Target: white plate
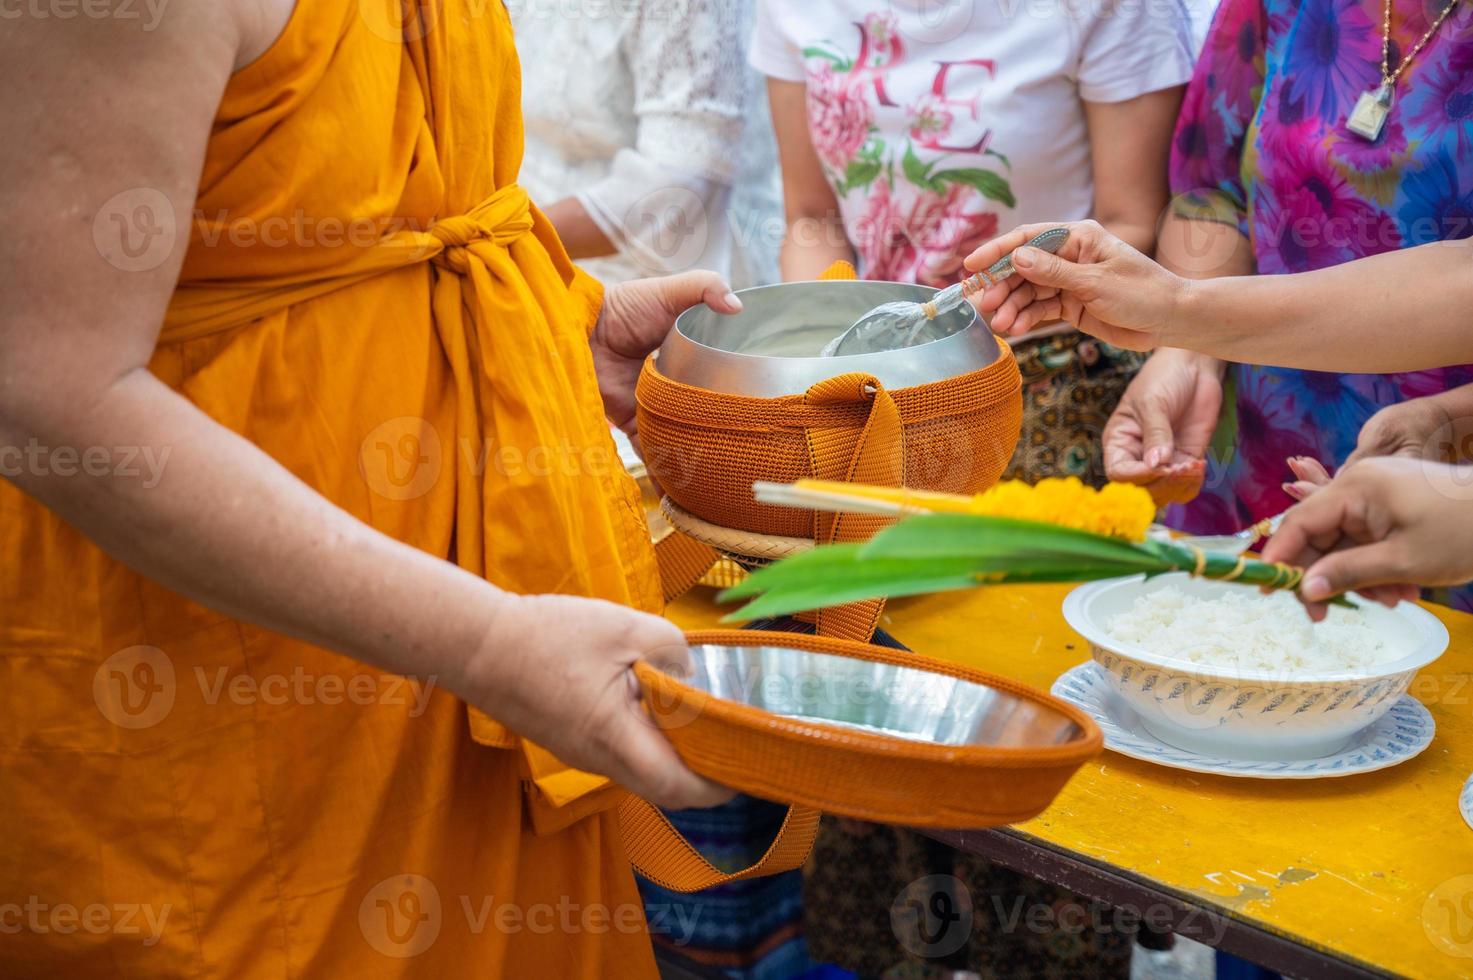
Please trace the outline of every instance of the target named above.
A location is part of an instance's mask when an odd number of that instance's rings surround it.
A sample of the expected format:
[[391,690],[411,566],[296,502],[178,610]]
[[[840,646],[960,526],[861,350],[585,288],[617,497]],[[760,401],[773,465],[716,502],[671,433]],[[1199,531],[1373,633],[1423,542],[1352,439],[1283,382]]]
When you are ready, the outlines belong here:
[[[1415,757],[1428,747],[1435,733],[1435,723],[1426,708],[1412,696],[1403,696],[1384,717],[1356,736],[1344,750],[1324,758],[1285,762],[1242,761],[1201,756],[1163,743],[1141,726],[1135,713],[1114,695],[1095,662],[1086,662],[1064,673],[1053,685],[1050,693],[1081,708],[1101,726],[1107,749],[1131,757],[1177,769],[1217,775],[1272,779],[1310,779],[1347,776],[1389,768]],[[1464,793],[1464,814],[1473,803],[1473,779]]]
[[1473,829],[1473,774],[1465,784],[1460,795],[1459,806],[1462,817],[1469,826]]

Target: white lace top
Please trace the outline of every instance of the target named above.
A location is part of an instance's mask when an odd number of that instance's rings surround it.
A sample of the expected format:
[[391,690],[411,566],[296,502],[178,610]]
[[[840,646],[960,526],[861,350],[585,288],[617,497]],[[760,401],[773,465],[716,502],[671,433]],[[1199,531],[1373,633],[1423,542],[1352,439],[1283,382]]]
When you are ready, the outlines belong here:
[[[564,0],[509,0],[522,65],[526,152],[520,179],[534,201],[544,207],[573,194],[619,251],[615,257],[579,263],[605,282],[709,267],[734,279],[737,287],[775,278],[776,242],[764,227],[779,208],[775,154],[758,84],[746,62],[752,15],[751,0],[631,0],[573,5]],[[734,240],[742,242],[744,254],[734,256]],[[744,137],[744,123],[755,114]]]

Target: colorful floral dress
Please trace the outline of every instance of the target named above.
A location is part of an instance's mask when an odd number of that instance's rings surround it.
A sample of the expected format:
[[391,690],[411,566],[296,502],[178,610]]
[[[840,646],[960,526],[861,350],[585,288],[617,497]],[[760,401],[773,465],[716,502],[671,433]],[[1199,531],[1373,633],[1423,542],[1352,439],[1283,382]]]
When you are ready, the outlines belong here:
[[[1461,3],[1402,77],[1381,139],[1370,143],[1346,130],[1345,120],[1362,93],[1380,84],[1383,0],[1223,0],[1186,99],[1172,154],[1172,191],[1193,194],[1238,220],[1262,274],[1298,273],[1410,246],[1473,235],[1473,4]],[[1281,512],[1294,502],[1282,491],[1289,456],[1306,455],[1336,466],[1354,449],[1360,427],[1381,407],[1473,382],[1473,366],[1390,375],[1354,375],[1236,365],[1230,373],[1229,403],[1209,463],[1206,487],[1199,499],[1169,515],[1174,524],[1199,532],[1231,531]],[[1441,7],[1416,0],[1393,0],[1392,65],[1427,31]],[[1274,329],[1272,316],[1265,310],[1264,329]],[[1457,603],[1473,609],[1468,592]]]

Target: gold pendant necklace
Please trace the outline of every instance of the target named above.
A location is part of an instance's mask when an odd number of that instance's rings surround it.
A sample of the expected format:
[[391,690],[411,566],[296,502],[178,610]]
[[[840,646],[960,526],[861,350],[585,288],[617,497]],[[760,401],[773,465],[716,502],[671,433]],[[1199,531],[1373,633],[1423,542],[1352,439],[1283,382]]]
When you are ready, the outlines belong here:
[[1345,123],[1348,130],[1368,141],[1375,142],[1380,138],[1395,99],[1395,85],[1406,69],[1438,31],[1460,0],[1451,0],[1429,29],[1402,60],[1394,73],[1390,70],[1390,57],[1392,0],[1385,0],[1383,32],[1383,58],[1381,68],[1382,80],[1379,86],[1362,94]]

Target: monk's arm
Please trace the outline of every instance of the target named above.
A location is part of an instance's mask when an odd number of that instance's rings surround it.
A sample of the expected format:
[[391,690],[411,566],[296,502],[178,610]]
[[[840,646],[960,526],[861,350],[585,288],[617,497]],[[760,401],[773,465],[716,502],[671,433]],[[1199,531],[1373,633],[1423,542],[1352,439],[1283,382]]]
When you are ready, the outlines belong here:
[[[146,370],[182,259],[205,142],[218,98],[234,66],[239,27],[229,17],[191,2],[170,9],[158,24],[159,37],[119,43],[105,31],[67,41],[76,59],[49,50],[44,65],[23,47],[27,31],[56,36],[24,18],[7,26],[0,62],[23,90],[5,109],[5,140],[14,148],[28,134],[28,153],[9,152],[0,179],[6,214],[14,215],[0,258],[0,445],[66,447],[81,455],[90,447],[146,447],[165,462],[158,484],[116,476],[56,476],[56,467],[20,467],[15,482],[112,554],[155,580],[234,616],[360,657],[392,671],[441,674],[448,685],[464,664],[444,653],[476,649],[500,607],[500,594],[472,576],[373,531],[321,498],[252,444],[208,418]],[[167,223],[176,243],[166,256],[122,252],[125,239],[142,248],[146,228]],[[154,86],[141,76],[151,72],[185,76],[190,84]],[[60,98],[58,72],[74,98]],[[162,53],[183,64],[161,67]]]
[[[165,586],[242,620],[336,650],[388,671],[430,677],[576,766],[612,776],[636,791],[673,806],[709,804],[721,791],[690,773],[627,698],[627,665],[640,655],[678,665],[686,654],[680,631],[658,619],[592,600],[511,596],[455,566],[382,535],[334,506],[252,444],[207,417],[146,369],[181,265],[207,139],[221,93],[233,70],[257,51],[255,23],[268,41],[282,26],[249,0],[174,0],[153,30],[141,31],[132,20],[20,17],[0,33],[0,196],[7,229],[0,245],[0,447],[64,447],[84,458],[88,447],[143,447],[166,462],[156,482],[82,469],[63,477],[52,467],[23,467],[11,480],[121,561]],[[179,244],[157,256],[121,251],[112,215],[134,229],[170,229]]]

